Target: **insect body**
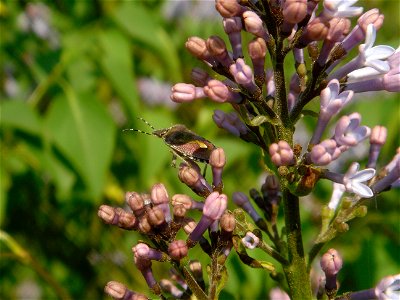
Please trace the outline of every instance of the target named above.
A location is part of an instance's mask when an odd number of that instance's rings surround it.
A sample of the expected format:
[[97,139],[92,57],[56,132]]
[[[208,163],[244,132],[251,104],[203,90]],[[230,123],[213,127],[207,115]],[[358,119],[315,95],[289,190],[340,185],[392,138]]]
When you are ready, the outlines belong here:
[[168,128],[156,130],[153,126],[143,119],[139,118],[154,130],[150,133],[135,129],[125,129],[139,132],[158,137],[164,140],[165,144],[170,148],[174,156],[172,164],[175,166],[175,160],[177,156],[188,162],[195,161],[208,164],[211,153],[216,147],[209,141],[190,130],[184,125],[180,124],[174,125]]

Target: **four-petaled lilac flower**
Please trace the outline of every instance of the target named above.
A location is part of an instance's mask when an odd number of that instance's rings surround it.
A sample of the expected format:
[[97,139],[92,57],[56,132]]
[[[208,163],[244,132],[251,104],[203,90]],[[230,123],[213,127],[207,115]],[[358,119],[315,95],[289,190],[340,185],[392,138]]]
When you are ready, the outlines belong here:
[[367,185],[362,183],[369,180],[375,176],[376,171],[372,168],[368,168],[358,172],[360,166],[358,163],[354,162],[346,173],[343,178],[343,183],[345,187],[347,192],[353,193],[363,198],[369,198],[374,195],[371,189]]
[[311,144],[315,144],[319,142],[324,131],[330,119],[336,114],[352,99],[353,95],[353,91],[345,91],[340,94],[340,85],[338,79],[334,79],[330,81],[325,89],[321,91],[320,98],[320,113],[318,118],[318,122],[310,142]]
[[375,296],[380,300],[390,300],[399,299],[400,297],[400,274],[397,274],[392,276],[388,276],[382,279],[376,287],[375,290]]
[[340,145],[351,147],[356,145],[363,140],[369,137],[371,130],[368,126],[360,126],[361,119],[361,115],[358,113],[353,113],[348,116],[343,116],[338,122],[335,129],[334,140]]
[[[347,65],[358,68],[348,74],[348,82],[354,81],[362,79],[364,80],[374,78],[379,75],[387,73],[390,69],[389,63],[385,60],[388,58],[395,52],[395,49],[389,46],[381,45],[373,47],[376,37],[376,30],[374,25],[370,24],[367,28],[365,43],[359,46],[359,55],[351,62]],[[357,69],[362,66],[364,66],[364,68]],[[348,68],[347,71],[351,71]]]
[[251,231],[247,232],[245,236],[241,240],[244,246],[249,249],[253,249],[257,247],[260,241],[258,237],[251,232],[249,232]]
[[357,0],[324,0],[324,9],[322,14],[326,17],[329,18],[337,17],[341,18],[345,18],[352,17],[360,15],[363,11],[363,7],[353,7],[351,6],[357,2]]

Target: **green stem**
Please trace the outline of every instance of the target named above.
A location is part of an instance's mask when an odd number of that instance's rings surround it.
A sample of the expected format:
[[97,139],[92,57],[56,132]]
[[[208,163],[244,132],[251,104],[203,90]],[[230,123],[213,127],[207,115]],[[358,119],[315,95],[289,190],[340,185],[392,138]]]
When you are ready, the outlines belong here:
[[302,239],[300,214],[299,205],[299,198],[291,193],[288,189],[283,189],[283,198],[286,230],[287,236],[287,240],[289,264],[283,266],[283,268],[290,290],[292,300],[301,300],[312,299],[311,285],[306,265]]

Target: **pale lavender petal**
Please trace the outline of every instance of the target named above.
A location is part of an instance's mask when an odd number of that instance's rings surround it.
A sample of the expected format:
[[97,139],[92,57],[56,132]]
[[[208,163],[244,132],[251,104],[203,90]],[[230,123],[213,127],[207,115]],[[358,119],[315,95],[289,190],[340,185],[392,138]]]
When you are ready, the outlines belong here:
[[368,58],[366,59],[371,60],[382,60],[386,59],[392,55],[395,51],[395,49],[389,46],[385,45],[379,45],[367,50],[366,53]]
[[358,69],[353,71],[348,74],[348,82],[353,82],[361,79],[364,80],[373,79],[377,77],[379,75],[381,75],[381,73],[375,69],[371,67],[366,67],[364,68]]
[[364,182],[370,179],[374,176],[376,172],[375,169],[370,168],[366,168],[368,169],[365,169],[356,173],[356,174],[351,177],[351,181],[352,180],[359,182]]
[[373,193],[371,189],[366,185],[359,182],[354,182],[352,183],[352,187],[353,191],[352,192],[364,198],[371,198],[373,195]]
[[376,70],[380,73],[383,74],[387,73],[390,69],[389,63],[387,61],[377,60],[369,60],[369,58],[365,64],[365,66],[374,68]]

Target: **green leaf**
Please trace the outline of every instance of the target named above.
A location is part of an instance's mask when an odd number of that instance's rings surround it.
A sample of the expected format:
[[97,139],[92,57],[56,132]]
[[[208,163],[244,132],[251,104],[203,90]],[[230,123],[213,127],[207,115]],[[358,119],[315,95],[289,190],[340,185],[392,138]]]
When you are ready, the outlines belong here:
[[280,120],[275,118],[272,118],[266,115],[260,115],[258,116],[257,116],[251,120],[250,121],[250,125],[253,126],[259,126],[264,123],[266,122],[270,123],[274,125],[278,125],[281,124]]
[[[64,88],[67,94],[68,99],[64,98],[55,99],[46,119],[46,123],[55,145],[71,163],[78,172],[87,186],[91,197],[99,197],[103,188],[108,167],[109,167],[114,144],[115,134],[115,126],[111,118],[102,105],[97,102],[92,96],[82,95],[78,98],[69,87],[65,83]],[[59,168],[56,172],[60,172]]]
[[165,27],[159,20],[159,16],[152,11],[137,2],[124,1],[116,10],[112,17],[115,22],[123,29],[127,31],[139,44],[144,44],[145,48],[149,48],[150,51],[154,53],[157,58],[161,59],[166,69],[166,73],[172,76],[171,81],[176,82],[182,81],[180,69],[180,58],[173,43],[168,32],[166,32]]
[[227,282],[229,276],[226,268],[224,265],[218,265],[219,271],[217,285],[216,290],[216,297],[218,300],[218,296],[225,286]]
[[29,133],[37,135],[41,135],[41,122],[39,116],[34,109],[29,106],[25,103],[21,101],[8,101],[3,103],[0,107],[1,115],[0,113],[1,118],[0,121],[2,126],[11,127],[18,129],[23,130]]
[[111,82],[113,87],[123,101],[131,119],[132,119],[136,116],[139,109],[138,104],[138,93],[135,84],[135,78],[133,72],[133,64],[130,46],[130,44],[126,37],[118,31],[109,30],[101,34],[99,38],[100,45],[104,53],[101,57],[101,65],[105,74]]
[[316,118],[320,117],[319,116],[319,114],[311,110],[302,110],[302,114],[305,116],[310,116]]

